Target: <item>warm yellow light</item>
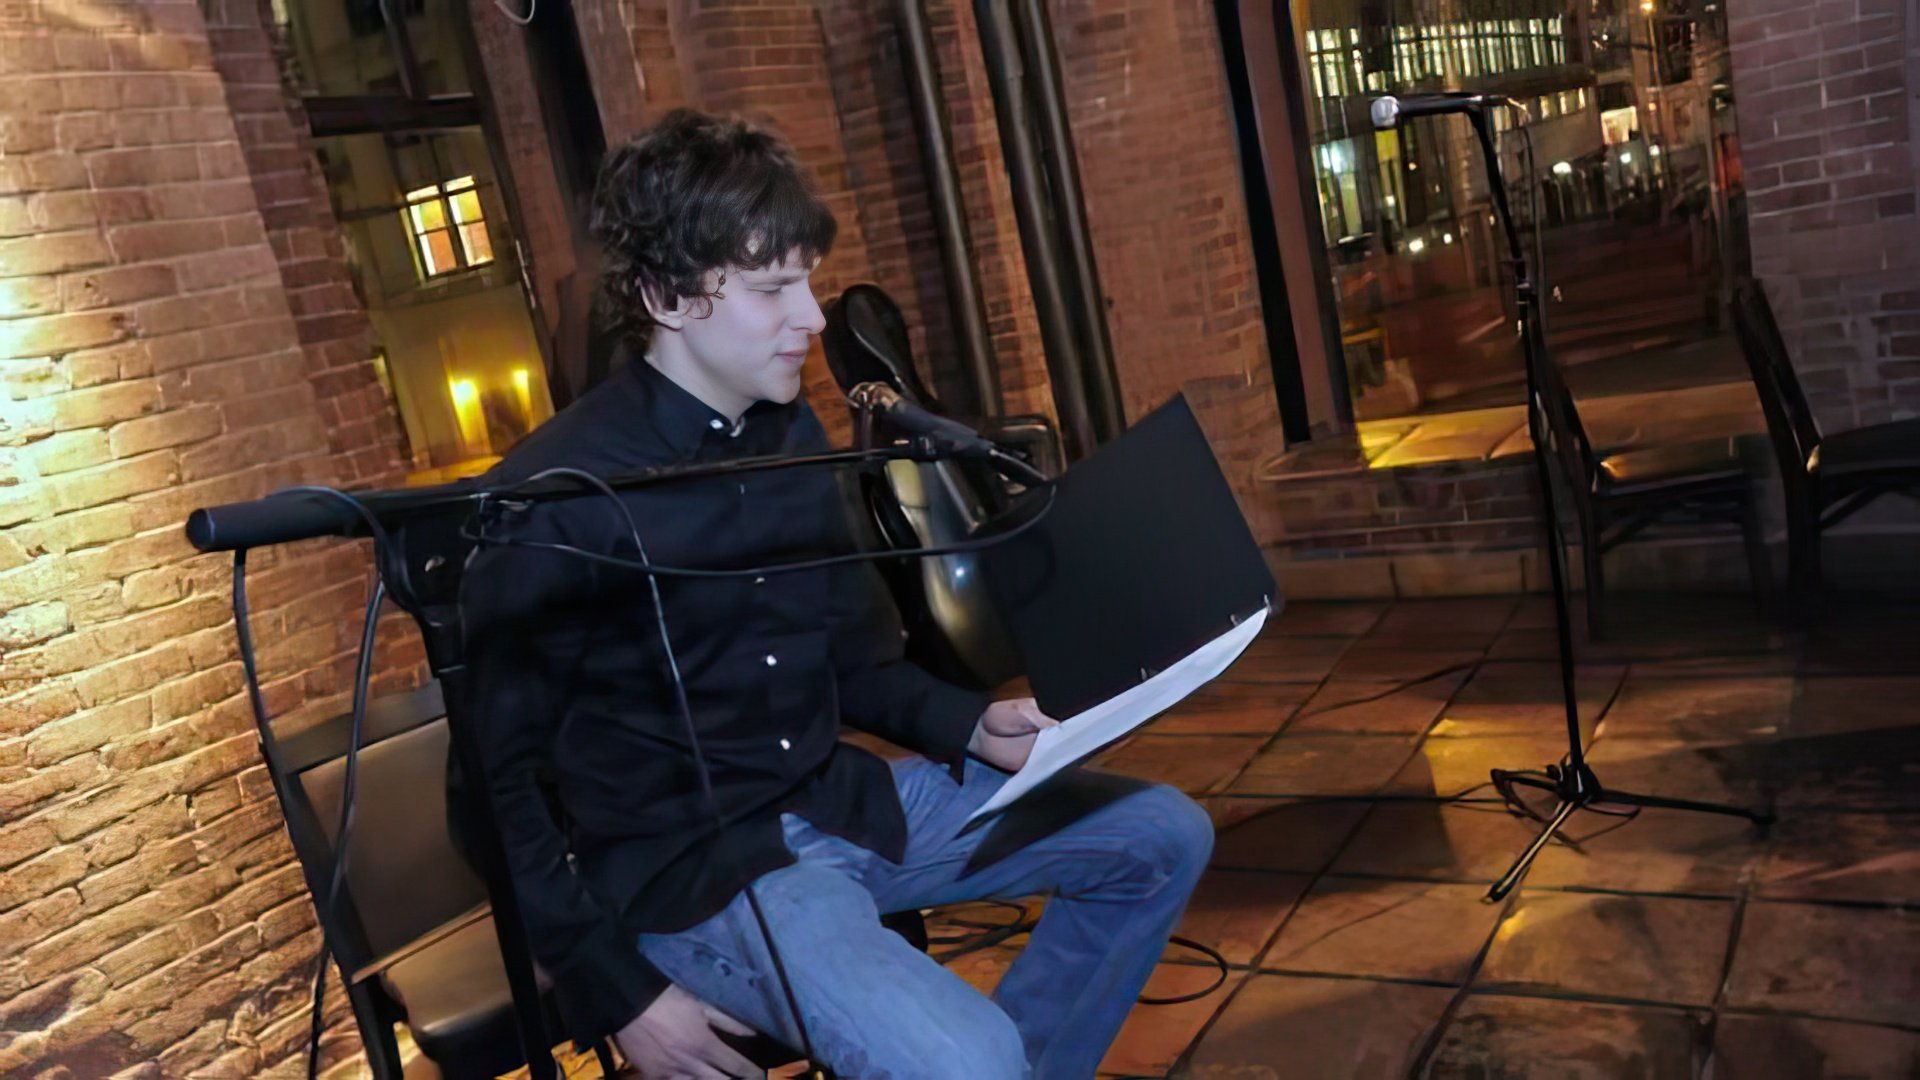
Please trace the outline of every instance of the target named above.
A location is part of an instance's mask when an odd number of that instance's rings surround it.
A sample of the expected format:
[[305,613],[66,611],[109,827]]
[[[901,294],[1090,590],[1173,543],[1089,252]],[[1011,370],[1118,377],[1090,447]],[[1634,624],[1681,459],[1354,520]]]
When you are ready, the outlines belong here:
[[489,452],[490,448],[476,384],[472,378],[449,378],[449,391],[461,440],[470,451],[482,453]]
[[531,393],[530,374],[526,367],[517,367],[511,370],[511,379],[525,419],[530,428],[534,422],[533,405]]

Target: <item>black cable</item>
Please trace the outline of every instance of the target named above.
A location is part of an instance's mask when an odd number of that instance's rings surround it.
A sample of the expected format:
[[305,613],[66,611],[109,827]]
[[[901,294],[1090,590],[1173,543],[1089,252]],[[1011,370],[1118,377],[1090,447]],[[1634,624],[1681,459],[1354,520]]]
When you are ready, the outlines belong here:
[[[324,1030],[324,990],[329,948],[324,939],[332,922],[347,863],[347,846],[351,831],[357,781],[357,754],[363,734],[378,614],[385,597],[385,584],[376,573],[368,601],[356,665],[352,712],[345,758],[341,804],[327,889],[323,897],[316,898],[323,939],[314,972],[307,1076],[312,1080],[317,1077],[320,1040]],[[264,747],[271,736],[252,635],[245,579],[246,549],[235,551],[232,593],[236,631],[251,709]],[[346,499],[364,513],[366,508],[350,497],[329,489],[306,489],[326,491]],[[378,527],[368,514],[369,524]]]
[[1224,985],[1230,973],[1230,964],[1219,951],[1198,941],[1177,935],[1171,935],[1168,944],[1198,951],[1210,959],[1217,967],[1215,982],[1200,990],[1185,994],[1159,998],[1142,995],[1137,999],[1139,1004],[1153,1006],[1176,1005],[1198,1000],[1210,995]]
[[[679,710],[694,759],[702,796],[714,818],[716,830],[723,830],[728,823],[713,793],[710,772],[699,739],[683,676],[673,647],[655,571],[629,506],[605,480],[585,470],[562,466],[545,469],[528,478],[527,483],[552,476],[577,480],[607,496],[614,504],[628,530],[639,557],[638,568],[646,575],[656,616],[656,621]],[[744,889],[802,1043],[801,1050],[817,1075],[825,1069],[815,1051],[778,948],[762,910],[752,882]],[[570,549],[582,555],[592,554],[580,549]],[[628,560],[618,560],[620,564],[632,566]]]
[[[723,578],[770,575],[820,569],[860,562],[874,562],[899,558],[920,558],[970,553],[987,549],[1012,540],[1035,526],[1050,512],[1056,497],[1056,490],[1048,486],[1046,500],[1032,517],[1005,532],[978,539],[925,547],[853,553],[780,564],[721,570],[666,566],[590,551],[573,545],[497,537],[470,528],[463,528],[461,536],[477,543],[557,552],[593,562],[662,577],[695,578]],[[527,481],[558,475],[591,476],[586,473],[562,467],[544,470]],[[593,477],[599,487],[618,501],[614,489],[603,480]]]

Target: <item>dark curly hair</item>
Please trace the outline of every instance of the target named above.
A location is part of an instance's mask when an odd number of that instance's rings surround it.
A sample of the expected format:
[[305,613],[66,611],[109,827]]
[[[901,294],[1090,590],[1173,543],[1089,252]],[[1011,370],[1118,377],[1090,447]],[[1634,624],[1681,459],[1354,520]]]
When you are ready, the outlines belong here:
[[[728,269],[761,269],[796,251],[809,262],[829,253],[838,226],[787,143],[771,131],[738,119],[721,119],[689,109],[677,109],[663,117],[655,126],[608,154],[595,190],[591,230],[602,249],[600,319],[638,351],[646,349],[654,324],[644,299],[649,291],[663,304],[716,297]],[[718,270],[722,278],[709,288],[707,273]]]

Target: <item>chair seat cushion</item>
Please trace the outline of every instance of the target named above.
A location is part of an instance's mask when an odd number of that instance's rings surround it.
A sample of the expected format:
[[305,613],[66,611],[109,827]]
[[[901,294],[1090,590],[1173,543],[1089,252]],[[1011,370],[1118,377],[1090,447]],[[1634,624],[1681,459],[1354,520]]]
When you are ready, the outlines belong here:
[[380,975],[383,987],[404,1009],[407,1026],[420,1050],[448,1076],[497,1075],[524,1064],[504,965],[491,917],[479,918],[392,965]]
[[1920,418],[1911,418],[1833,433],[1822,437],[1818,447],[1818,471],[1825,476],[1843,476],[1877,472],[1920,471]]
[[1622,496],[1672,491],[1684,488],[1714,486],[1738,487],[1744,480],[1746,472],[1740,437],[1719,438],[1630,449],[1610,454],[1601,460],[1601,494]]

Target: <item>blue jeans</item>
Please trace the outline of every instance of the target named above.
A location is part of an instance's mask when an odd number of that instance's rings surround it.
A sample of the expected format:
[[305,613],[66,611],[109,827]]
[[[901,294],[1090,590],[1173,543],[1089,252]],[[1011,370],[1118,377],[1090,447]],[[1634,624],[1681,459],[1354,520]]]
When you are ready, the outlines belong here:
[[[1128,796],[966,878],[957,877],[987,829],[957,836],[967,816],[1003,783],[1006,775],[969,759],[961,785],[942,767],[917,757],[894,762],[894,778],[908,822],[907,852],[899,865],[789,814],[783,817],[786,839],[798,862],[759,878],[753,885],[821,1062],[845,1079],[1089,1080],[1146,981],[1210,856],[1214,829],[1205,811],[1175,789],[1157,785]],[[641,935],[639,946],[649,960],[688,993],[793,1047],[801,1042],[744,892],[717,915],[679,934]],[[1049,896],[1029,943],[990,999],[879,923],[879,914],[987,898],[1011,899],[1036,894]]]

